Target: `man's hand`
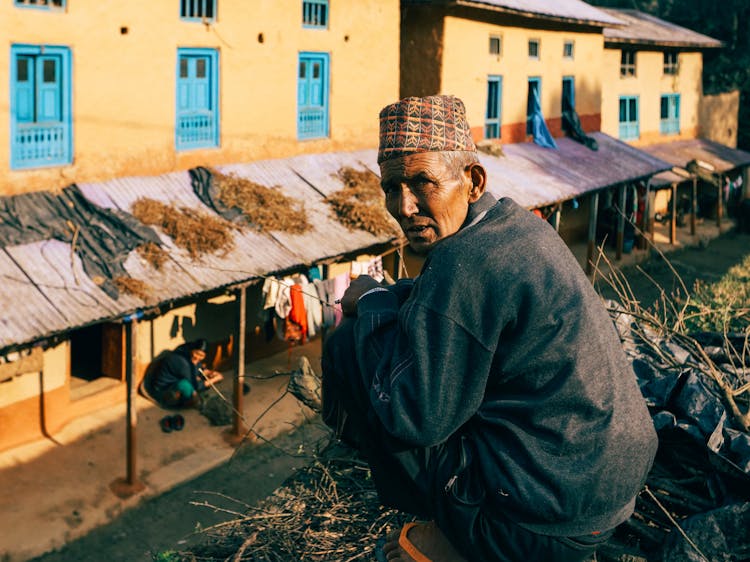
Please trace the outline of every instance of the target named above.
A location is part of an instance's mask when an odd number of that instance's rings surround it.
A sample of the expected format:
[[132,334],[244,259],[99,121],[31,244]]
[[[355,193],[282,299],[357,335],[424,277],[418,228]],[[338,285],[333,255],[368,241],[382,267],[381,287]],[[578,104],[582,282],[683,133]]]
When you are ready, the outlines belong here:
[[350,285],[345,292],[341,300],[342,311],[345,316],[352,317],[357,316],[357,301],[362,295],[371,289],[382,286],[374,279],[367,275],[361,275],[351,281]]
[[220,372],[211,370],[204,370],[203,374],[205,381],[206,387],[211,386],[221,381],[224,377]]

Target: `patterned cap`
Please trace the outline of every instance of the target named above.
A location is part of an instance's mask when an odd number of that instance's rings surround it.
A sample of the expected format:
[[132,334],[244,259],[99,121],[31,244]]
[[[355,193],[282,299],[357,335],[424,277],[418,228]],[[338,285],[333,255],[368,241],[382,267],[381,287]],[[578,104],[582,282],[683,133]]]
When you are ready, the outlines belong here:
[[459,98],[449,95],[437,95],[424,97],[408,97],[385,107],[380,113],[380,131],[378,163],[391,159],[416,153],[438,151],[476,151],[467,120],[465,106]]

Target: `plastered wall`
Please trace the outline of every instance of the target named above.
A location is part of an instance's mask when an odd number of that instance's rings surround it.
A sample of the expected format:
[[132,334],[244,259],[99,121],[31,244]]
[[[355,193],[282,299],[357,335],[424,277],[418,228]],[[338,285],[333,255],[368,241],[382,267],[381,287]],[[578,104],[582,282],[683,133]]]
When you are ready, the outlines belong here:
[[[602,131],[619,139],[619,100],[621,96],[639,96],[639,108],[640,138],[636,140],[628,140],[629,145],[641,146],[674,140],[697,138],[699,130],[699,111],[702,94],[702,53],[684,52],[679,53],[679,70],[677,75],[665,75],[663,71],[663,51],[636,51],[636,76],[620,77],[621,50],[606,48],[604,54],[602,89]],[[664,135],[659,130],[661,96],[665,94],[680,94],[680,133]]]
[[[330,1],[329,29],[304,29],[301,22],[301,0],[220,0],[217,21],[207,24],[179,20],[179,2],[155,2],[148,0],[108,3],[91,0],[75,0],[63,12],[14,7],[13,2],[0,2],[0,117],[0,194],[63,187],[73,182],[93,182],[121,176],[158,174],[199,165],[239,162],[317,152],[373,147],[378,135],[378,110],[399,97],[399,0]],[[12,44],[55,45],[70,47],[72,59],[73,164],[18,172],[9,170],[9,75],[10,49]],[[218,148],[177,152],[174,147],[177,47],[211,48],[219,51],[219,84],[220,144]],[[330,138],[299,142],[296,130],[298,54],[304,50],[330,54]]]

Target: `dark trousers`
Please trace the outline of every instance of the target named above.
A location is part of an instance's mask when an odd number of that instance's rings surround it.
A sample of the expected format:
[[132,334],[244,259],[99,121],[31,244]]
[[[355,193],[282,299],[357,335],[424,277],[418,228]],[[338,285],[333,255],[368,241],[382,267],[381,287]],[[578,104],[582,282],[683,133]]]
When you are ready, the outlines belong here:
[[455,490],[446,485],[451,475],[449,469],[461,465],[457,458],[465,451],[459,435],[438,446],[424,448],[409,448],[386,433],[371,409],[368,389],[364,385],[355,355],[354,320],[346,319],[325,339],[322,366],[323,419],[343,441],[358,448],[367,458],[379,497],[383,504],[427,519],[434,519],[441,530],[468,561],[527,562],[579,562],[590,559],[596,548],[612,533],[581,537],[552,537],[533,533],[517,525],[503,514],[490,513],[483,504],[483,494],[470,490]]

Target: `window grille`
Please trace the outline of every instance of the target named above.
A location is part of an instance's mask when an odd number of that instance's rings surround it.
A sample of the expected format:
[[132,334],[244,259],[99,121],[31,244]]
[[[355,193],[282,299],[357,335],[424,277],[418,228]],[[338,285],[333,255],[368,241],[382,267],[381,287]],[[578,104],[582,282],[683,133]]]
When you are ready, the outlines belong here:
[[665,52],[663,56],[663,73],[666,75],[678,75],[678,53],[674,52]]
[[496,139],[501,137],[501,111],[502,89],[502,76],[488,76],[487,100],[485,124],[485,138],[490,139]]
[[563,58],[568,59],[574,59],[574,41],[565,41],[563,45]]
[[61,9],[65,8],[65,0],[14,0],[15,5],[19,7],[27,7],[50,10],[54,10]]
[[621,60],[620,73],[621,77],[636,76],[636,55],[635,51],[622,50],[621,55]]
[[501,37],[499,36],[489,36],[489,54],[494,55],[501,55],[501,50],[502,46]]
[[214,20],[216,17],[216,6],[217,0],[180,0],[180,17],[189,20]]
[[302,21],[304,27],[319,28],[327,28],[328,24],[328,9],[329,5],[328,0],[303,0],[302,7]]
[[528,55],[530,59],[539,59],[540,55],[540,41],[537,39],[532,39],[528,41]]

